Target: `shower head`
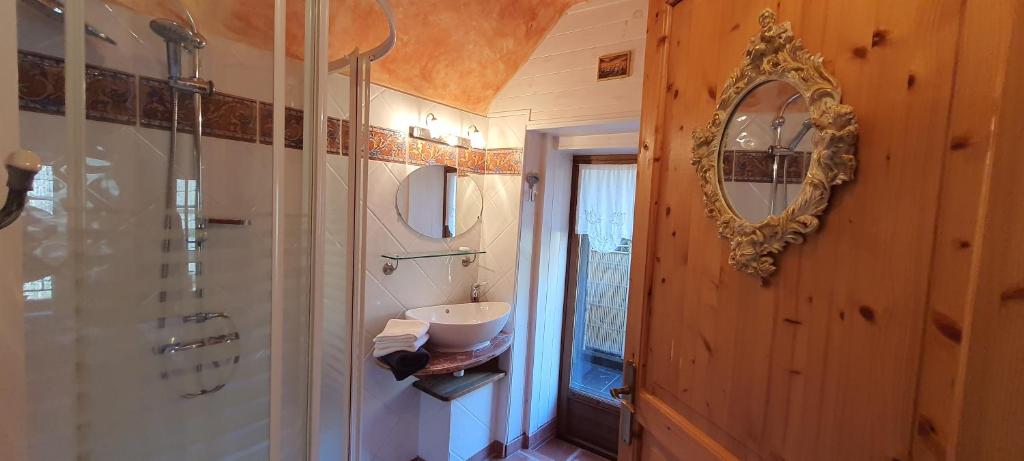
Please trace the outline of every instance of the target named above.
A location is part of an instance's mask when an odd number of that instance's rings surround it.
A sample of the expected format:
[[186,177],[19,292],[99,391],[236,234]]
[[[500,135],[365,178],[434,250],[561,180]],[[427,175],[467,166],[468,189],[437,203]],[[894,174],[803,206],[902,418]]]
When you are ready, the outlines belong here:
[[191,51],[205,47],[207,43],[205,37],[196,31],[189,29],[170,19],[154,19],[149,22],[151,30],[169,43],[175,43]]
[[207,44],[205,37],[195,31],[185,27],[172,20],[163,18],[150,20],[150,29],[165,41],[168,70],[168,78],[172,81],[177,81],[181,79],[181,50],[184,49],[193,53]]

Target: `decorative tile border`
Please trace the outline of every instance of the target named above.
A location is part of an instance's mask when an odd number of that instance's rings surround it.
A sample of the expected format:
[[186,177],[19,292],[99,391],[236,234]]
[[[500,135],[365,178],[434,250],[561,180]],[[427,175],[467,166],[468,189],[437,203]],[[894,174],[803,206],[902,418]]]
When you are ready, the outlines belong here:
[[522,165],[523,149],[491,149],[487,150],[486,165],[486,172],[489,174],[500,174],[517,175],[522,174]]
[[[173,104],[171,86],[164,80],[147,77],[139,77],[139,112],[138,117],[139,123],[142,127],[170,130],[173,113]],[[179,94],[178,125],[178,131],[185,133],[194,133],[194,98],[185,96]],[[209,119],[204,117],[204,122]]]
[[[732,181],[739,182],[762,183],[772,183],[772,174],[774,161],[772,156],[757,154],[749,154],[738,152],[727,152],[723,153],[722,161],[723,177],[727,178],[732,177]],[[809,165],[809,161],[805,162],[800,162],[798,157],[791,157],[790,161],[786,163],[784,176],[787,184],[800,184],[804,181],[806,173],[804,165]],[[783,176],[780,173],[780,183]],[[806,152],[805,157],[810,155]]]
[[408,158],[408,163],[418,165],[424,165],[433,164],[450,166],[454,167],[457,166],[458,156],[457,154],[458,148],[444,144],[412,138],[408,138],[407,144]]
[[[216,92],[211,96],[203,98],[203,135],[207,136],[253,143],[257,141],[257,101],[223,93]],[[142,76],[140,80],[141,96],[139,124],[144,127],[170,130],[173,112],[171,89],[167,82]],[[179,94],[179,119],[178,128],[180,132],[194,133],[194,98],[187,94]]]
[[203,98],[203,135],[253,143],[257,142],[257,101],[236,96],[215,92],[212,96]]
[[[145,76],[139,76],[111,69],[88,65],[86,71],[86,107],[88,119],[170,131],[172,116],[172,91],[166,80]],[[434,142],[411,138],[401,131],[372,126],[369,130],[369,156],[371,160],[417,165],[438,164],[456,167],[465,172],[481,174],[521,174],[523,149],[465,149]],[[273,140],[273,104],[219,92],[215,92],[212,96],[203,98],[203,136],[270,145]],[[19,50],[19,106],[21,110],[64,116],[64,62],[62,58]],[[348,155],[350,128],[348,121],[328,116],[327,123],[327,153],[335,155]],[[285,147],[295,149],[303,148],[303,110],[286,106],[285,111]],[[179,132],[194,133],[194,98],[182,93],[179,97]]]
[[[327,154],[341,155],[342,151],[342,139],[341,130],[342,122],[339,118],[329,117],[327,119]],[[347,125],[347,120],[344,124]]]
[[369,133],[369,159],[397,163],[407,163],[407,157],[406,136],[400,131],[374,126],[370,126]]
[[474,149],[463,149],[459,151],[458,166],[459,170],[463,172],[482,174],[486,172],[486,160],[487,154],[485,150],[472,148]]
[[268,145],[272,145],[273,139],[273,104],[260,101],[258,104],[259,116],[258,138],[260,144]]
[[136,76],[114,70],[91,66],[86,67],[86,115],[88,119],[131,125],[136,124]]
[[18,50],[18,62],[19,80],[18,84],[19,96],[19,106],[21,110],[60,115],[64,114],[65,88],[63,59]]
[[[64,102],[65,96],[64,63],[60,58],[19,50],[18,56],[19,86],[19,106],[22,110],[59,115],[63,115],[65,110]],[[88,65],[86,69],[86,111],[87,119],[134,125],[136,120],[136,79],[134,75],[96,66]]]
[[[303,110],[285,106],[285,148],[302,149],[303,145]],[[259,102],[259,143],[267,145],[272,145],[273,135],[273,103]]]
[[349,152],[350,146],[350,128],[348,120],[341,120],[341,129],[340,154],[347,156],[351,153]]

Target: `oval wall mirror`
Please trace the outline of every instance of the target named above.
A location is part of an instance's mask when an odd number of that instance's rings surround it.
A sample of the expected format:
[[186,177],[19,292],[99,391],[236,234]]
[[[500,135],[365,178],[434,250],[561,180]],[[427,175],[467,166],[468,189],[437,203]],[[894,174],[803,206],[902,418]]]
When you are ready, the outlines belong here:
[[741,96],[728,118],[719,152],[719,164],[722,190],[728,204],[735,214],[750,223],[761,223],[771,216],[779,215],[799,196],[809,167],[812,148],[812,140],[817,133],[811,120],[807,101],[795,86],[785,80],[769,80],[751,88]]
[[740,271],[764,278],[776,271],[774,256],[790,244],[803,242],[806,235],[818,229],[820,216],[826,212],[833,187],[853,179],[858,128],[853,108],[842,103],[838,84],[823,65],[823,58],[807,51],[793,34],[788,23],[777,24],[773,10],[766,10],[759,16],[760,32],[752,38],[739,68],[728,77],[707,127],[694,130],[692,162],[700,180],[706,214],[715,221],[720,236],[729,241],[729,263]]
[[414,170],[400,184],[396,198],[396,207],[399,215],[408,226],[424,236],[435,238],[453,238],[469,230],[480,220],[483,204],[482,192],[473,177],[459,174],[455,168],[442,165],[428,165]]

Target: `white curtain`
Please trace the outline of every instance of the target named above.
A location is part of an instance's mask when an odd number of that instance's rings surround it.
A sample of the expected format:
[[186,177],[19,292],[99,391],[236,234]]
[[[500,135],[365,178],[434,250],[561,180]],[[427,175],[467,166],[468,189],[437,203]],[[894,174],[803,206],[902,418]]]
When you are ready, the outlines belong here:
[[632,165],[580,165],[578,184],[577,218],[575,226],[577,234],[588,235],[591,249],[603,253],[614,251],[621,243],[622,239],[632,239],[633,218],[636,184],[636,164]]

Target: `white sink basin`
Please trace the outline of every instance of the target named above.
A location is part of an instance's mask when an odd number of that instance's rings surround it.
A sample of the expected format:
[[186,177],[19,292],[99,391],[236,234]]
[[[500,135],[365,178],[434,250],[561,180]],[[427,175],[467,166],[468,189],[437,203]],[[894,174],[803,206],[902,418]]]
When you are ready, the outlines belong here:
[[512,307],[505,302],[480,302],[463,304],[443,305],[411,309],[405,312],[406,318],[426,321],[430,323],[429,332],[430,338],[428,344],[430,349],[446,352],[472,351],[487,345],[489,341],[497,335],[505,325]]

